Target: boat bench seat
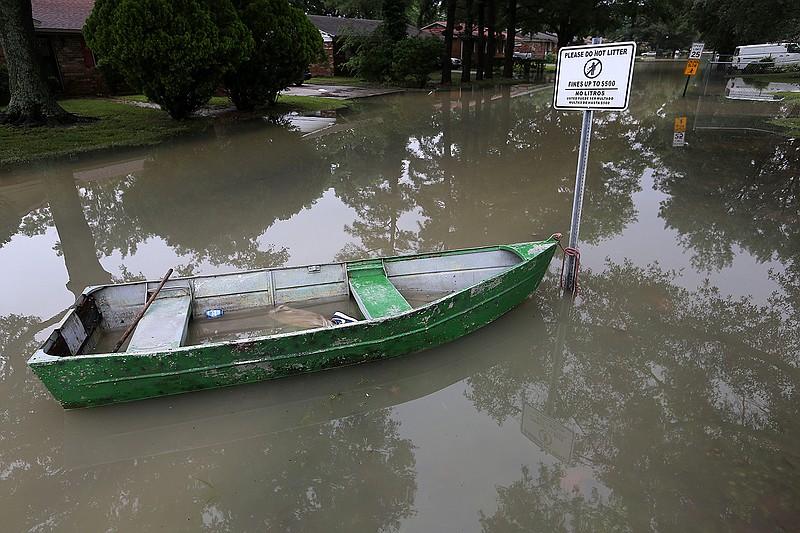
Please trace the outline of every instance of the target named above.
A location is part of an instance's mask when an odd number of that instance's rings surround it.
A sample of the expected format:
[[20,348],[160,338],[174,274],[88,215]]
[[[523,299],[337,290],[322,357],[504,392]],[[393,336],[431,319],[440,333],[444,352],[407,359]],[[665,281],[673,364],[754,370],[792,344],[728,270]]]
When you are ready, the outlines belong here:
[[191,294],[182,288],[171,290],[165,288],[158,295],[139,322],[131,337],[127,352],[143,352],[179,348],[185,340],[188,328],[188,324],[191,313]]
[[411,309],[412,307],[389,280],[381,263],[379,262],[374,264],[360,265],[348,269],[349,284],[351,292],[365,318],[370,319],[392,316]]

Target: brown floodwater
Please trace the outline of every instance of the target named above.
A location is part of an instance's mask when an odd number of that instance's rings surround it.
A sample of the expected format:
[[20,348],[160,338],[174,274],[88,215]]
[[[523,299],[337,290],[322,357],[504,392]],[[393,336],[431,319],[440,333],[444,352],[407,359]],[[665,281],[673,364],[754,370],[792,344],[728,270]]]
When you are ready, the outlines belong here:
[[[143,150],[124,151],[0,171],[0,513],[5,531],[709,531],[788,531],[800,524],[800,285],[800,143],[773,120],[799,115],[798,106],[781,101],[734,99],[723,75],[692,79],[685,99],[681,63],[637,63],[629,111],[595,113],[580,239],[579,296],[565,299],[559,293],[560,252],[536,294],[498,321],[449,345],[398,359],[294,378],[65,413],[26,366],[27,359],[86,285],[160,277],[170,268],[189,275],[523,241],[569,231],[581,114],[551,110],[552,89],[532,85],[479,90],[416,92],[364,100],[348,115],[239,124],[221,117],[208,134]],[[673,126],[677,117],[687,117],[686,147],[673,147]],[[225,334],[222,323],[198,335]]]

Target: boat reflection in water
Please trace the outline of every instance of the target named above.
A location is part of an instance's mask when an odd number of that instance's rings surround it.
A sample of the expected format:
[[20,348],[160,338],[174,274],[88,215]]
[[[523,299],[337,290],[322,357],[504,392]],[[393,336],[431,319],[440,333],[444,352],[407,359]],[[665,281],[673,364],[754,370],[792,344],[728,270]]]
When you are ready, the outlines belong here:
[[494,366],[518,358],[545,357],[549,346],[547,330],[537,304],[529,299],[503,317],[468,336],[425,352],[371,364],[348,367],[272,381],[197,392],[191,395],[172,396],[119,405],[64,412],[64,468],[74,469],[202,449],[252,439],[269,439],[278,434],[395,406],[427,396]]

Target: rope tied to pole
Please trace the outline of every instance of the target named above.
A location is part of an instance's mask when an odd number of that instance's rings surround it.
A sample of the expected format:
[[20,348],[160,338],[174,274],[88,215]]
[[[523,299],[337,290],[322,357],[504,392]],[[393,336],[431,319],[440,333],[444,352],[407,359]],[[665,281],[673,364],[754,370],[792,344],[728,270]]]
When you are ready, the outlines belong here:
[[578,274],[580,266],[580,251],[576,248],[562,246],[559,240],[559,246],[562,250],[564,254],[562,258],[562,263],[559,288],[564,289],[564,274],[566,263],[566,258],[570,256],[575,258],[575,269],[573,281],[573,290],[576,294],[578,291]]

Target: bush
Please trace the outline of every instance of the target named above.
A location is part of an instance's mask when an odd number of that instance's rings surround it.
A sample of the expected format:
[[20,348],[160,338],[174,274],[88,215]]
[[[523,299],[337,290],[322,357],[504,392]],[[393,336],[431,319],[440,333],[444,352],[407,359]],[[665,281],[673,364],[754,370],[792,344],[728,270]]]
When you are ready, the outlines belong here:
[[757,62],[752,62],[746,66],[743,72],[750,74],[759,73],[764,73],[771,72],[775,70],[775,60],[772,56],[768,56],[761,59]]
[[352,56],[344,65],[347,72],[371,82],[379,82],[386,81],[389,77],[391,69],[394,43],[383,38],[379,32],[375,31],[371,35],[351,34],[345,38],[344,50]]
[[400,81],[410,78],[417,82],[420,87],[424,87],[428,81],[430,73],[440,67],[445,52],[444,43],[435,36],[429,37],[414,37],[403,40],[396,43],[392,55],[392,75],[395,80]]
[[84,28],[84,34],[90,48],[99,55],[101,65],[107,63],[124,75],[130,85],[138,88],[152,101],[165,108],[174,119],[185,118],[208,101],[220,84],[224,74],[248,56],[254,45],[249,32],[237,15],[230,0],[97,0]]
[[248,59],[226,74],[224,84],[233,103],[239,110],[251,110],[256,106],[264,103],[275,104],[281,90],[302,79],[302,75],[309,65],[323,54],[323,45],[320,33],[303,12],[291,6],[288,0],[234,0],[234,7],[254,39],[254,50]]

